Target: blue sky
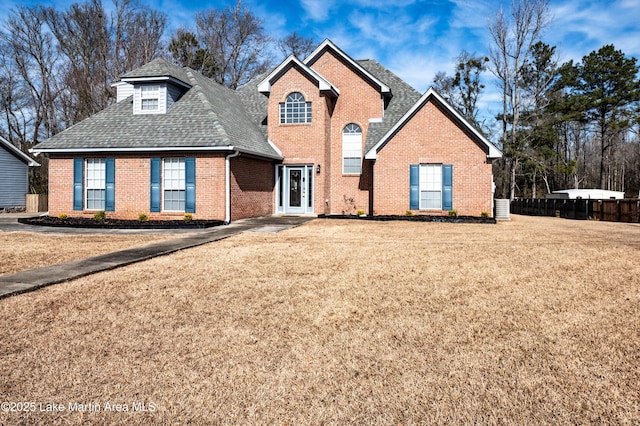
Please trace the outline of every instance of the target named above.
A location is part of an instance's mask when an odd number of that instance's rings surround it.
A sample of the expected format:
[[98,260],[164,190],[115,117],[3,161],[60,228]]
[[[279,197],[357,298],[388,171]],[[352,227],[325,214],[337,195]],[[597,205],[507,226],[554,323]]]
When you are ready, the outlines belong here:
[[[243,4],[264,21],[266,31],[274,37],[282,37],[294,31],[320,41],[329,38],[355,59],[376,59],[422,93],[429,88],[437,71],[452,73],[454,58],[463,50],[476,54],[488,54],[490,38],[487,28],[488,22],[502,3],[508,10],[509,0],[303,0],[289,1],[267,0],[243,0]],[[578,61],[584,56],[606,44],[613,44],[628,56],[640,57],[640,0],[595,1],[575,0],[550,0],[550,9],[553,20],[541,39],[547,43],[557,47],[561,63],[570,59]],[[202,1],[174,0],[140,0],[144,4],[163,11],[169,16],[169,33],[180,27],[194,27],[194,12],[209,8],[221,8],[235,4],[235,0],[206,0]],[[488,75],[486,94],[483,98],[484,112],[491,114],[496,110],[493,101],[497,94]],[[0,16],[3,21],[9,8],[18,5],[30,5],[37,2],[30,0],[5,0]],[[73,1],[40,1],[62,9],[68,7]],[[102,0],[107,9],[112,9],[112,1]]]

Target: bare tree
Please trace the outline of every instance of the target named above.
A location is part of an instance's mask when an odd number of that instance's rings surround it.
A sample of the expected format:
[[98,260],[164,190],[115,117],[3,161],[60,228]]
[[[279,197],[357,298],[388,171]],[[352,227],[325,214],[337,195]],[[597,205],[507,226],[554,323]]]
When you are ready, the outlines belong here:
[[534,45],[550,21],[548,0],[512,0],[510,15],[500,9],[489,23],[489,29],[492,39],[492,44],[490,55],[492,62],[490,69],[497,78],[502,92],[502,101],[503,109],[500,119],[502,126],[502,146],[509,177],[509,197],[512,201],[515,197],[516,179],[516,171],[519,165],[519,146],[522,141],[519,134],[520,118],[523,105],[521,84],[523,69]]
[[[20,7],[12,10],[4,23],[4,27],[0,35],[0,106],[3,121],[0,125],[6,139],[26,153],[33,145],[57,132],[59,128],[59,118],[57,114],[58,84],[56,77],[59,63],[52,36],[47,31],[41,7],[36,6],[31,7]],[[31,190],[37,192],[45,192],[48,172],[46,159],[40,159],[41,167],[31,169]]]
[[111,19],[112,32],[114,40],[113,79],[117,79],[120,75],[144,64],[161,55],[163,50],[162,38],[167,22],[167,15],[162,12],[143,6],[132,0],[114,0],[115,12]]
[[284,59],[290,55],[293,55],[301,59],[305,58],[311,54],[318,43],[312,38],[303,37],[295,31],[284,38],[278,40],[278,48],[282,53]]
[[105,108],[112,97],[110,86],[110,76],[109,69],[112,41],[110,36],[108,19],[100,0],[91,0],[82,4],[73,4],[69,10],[60,12],[52,8],[45,9],[45,13],[49,26],[57,41],[59,49],[65,56],[68,62],[64,74],[64,84],[68,89],[64,94],[63,99],[67,125],[75,123]]
[[208,56],[204,62],[212,62],[216,64],[213,77],[217,82],[233,89],[247,82],[252,78],[267,70],[272,62],[267,53],[271,39],[265,32],[262,22],[238,1],[234,8],[229,7],[223,10],[213,9],[197,13],[196,20],[197,36]]
[[58,60],[51,35],[46,30],[42,9],[36,7],[19,7],[10,14],[5,24],[5,29],[0,36],[2,40],[3,59],[2,63],[6,73],[3,79],[3,106],[9,140],[19,146],[30,145],[55,133],[59,129],[55,109],[57,94],[55,74],[57,70]]

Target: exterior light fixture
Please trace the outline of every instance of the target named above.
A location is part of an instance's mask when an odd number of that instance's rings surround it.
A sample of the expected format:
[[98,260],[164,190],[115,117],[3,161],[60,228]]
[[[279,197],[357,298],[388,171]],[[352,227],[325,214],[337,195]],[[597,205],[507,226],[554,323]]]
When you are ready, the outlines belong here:
[[316,173],[319,174],[321,170],[321,166],[319,163],[316,168]]

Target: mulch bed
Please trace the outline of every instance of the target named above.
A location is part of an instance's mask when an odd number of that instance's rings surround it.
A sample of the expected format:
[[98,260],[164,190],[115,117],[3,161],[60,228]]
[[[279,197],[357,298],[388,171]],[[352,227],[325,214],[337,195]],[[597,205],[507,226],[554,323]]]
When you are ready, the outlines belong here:
[[381,215],[377,216],[339,215],[325,215],[323,214],[318,216],[318,218],[339,219],[367,220],[374,221],[403,221],[426,222],[453,223],[468,223],[491,224],[496,224],[496,220],[493,218],[486,218],[471,216],[454,216],[456,217],[442,216],[416,215],[409,216],[403,215]]
[[61,227],[87,228],[118,229],[197,229],[213,227],[222,225],[225,222],[218,220],[193,220],[189,221],[179,220],[165,220],[167,221],[151,220],[144,222],[134,220],[129,220],[107,219],[101,222],[91,218],[68,218],[62,219],[50,216],[43,216],[32,218],[21,218],[17,220],[21,223],[31,225]]

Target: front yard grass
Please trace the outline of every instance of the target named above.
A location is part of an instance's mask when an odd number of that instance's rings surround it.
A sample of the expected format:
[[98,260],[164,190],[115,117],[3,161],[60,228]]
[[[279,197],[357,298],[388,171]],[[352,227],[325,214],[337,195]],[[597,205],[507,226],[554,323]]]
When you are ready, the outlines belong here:
[[10,274],[55,264],[73,261],[125,249],[157,242],[176,237],[168,235],[139,234],[131,235],[83,235],[45,234],[25,232],[0,232],[0,275]]
[[[211,424],[481,424],[640,424],[640,225],[515,216],[511,222],[487,225],[319,220],[278,234],[244,233],[228,239],[0,301],[0,393],[2,401],[93,405],[94,411],[0,413],[0,423]],[[130,411],[134,402],[154,408],[150,413],[105,411],[106,404],[126,404]]]

